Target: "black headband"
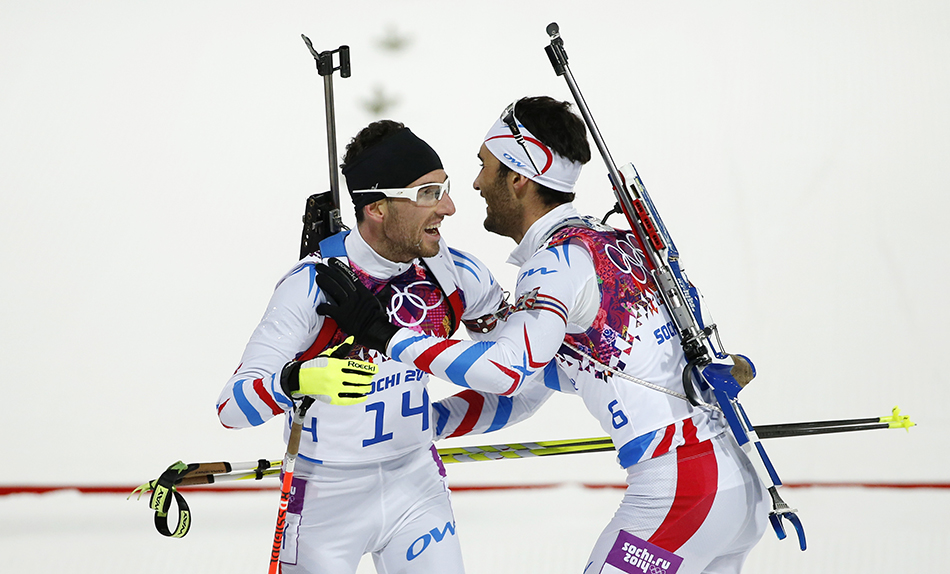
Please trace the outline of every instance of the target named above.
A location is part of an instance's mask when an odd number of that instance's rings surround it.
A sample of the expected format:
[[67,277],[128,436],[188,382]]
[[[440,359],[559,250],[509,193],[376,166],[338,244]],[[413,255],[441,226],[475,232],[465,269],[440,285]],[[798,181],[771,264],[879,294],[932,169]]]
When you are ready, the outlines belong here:
[[438,155],[429,145],[406,128],[402,128],[364,151],[345,166],[342,172],[345,177],[351,198],[358,212],[364,206],[384,198],[383,194],[369,193],[352,193],[357,190],[403,188],[432,171],[444,168]]

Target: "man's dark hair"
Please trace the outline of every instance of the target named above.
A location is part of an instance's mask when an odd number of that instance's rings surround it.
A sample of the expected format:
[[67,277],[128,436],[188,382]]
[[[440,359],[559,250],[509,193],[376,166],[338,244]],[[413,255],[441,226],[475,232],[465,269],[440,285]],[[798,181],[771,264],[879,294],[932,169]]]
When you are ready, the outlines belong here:
[[[357,133],[346,146],[343,158],[343,162],[340,166],[341,170],[346,168],[347,164],[357,158],[362,152],[395,133],[405,128],[405,124],[391,120],[380,120],[370,124]],[[363,222],[364,216],[363,209],[360,207],[355,210],[356,218],[357,223]]]
[[[526,127],[530,132],[553,151],[569,160],[585,164],[592,158],[584,121],[571,110],[571,103],[556,100],[547,96],[524,97],[515,104],[515,115],[520,123]],[[546,206],[554,206],[573,201],[575,194],[557,191],[544,186],[539,186],[538,193]],[[498,177],[503,179],[511,169],[499,164]]]

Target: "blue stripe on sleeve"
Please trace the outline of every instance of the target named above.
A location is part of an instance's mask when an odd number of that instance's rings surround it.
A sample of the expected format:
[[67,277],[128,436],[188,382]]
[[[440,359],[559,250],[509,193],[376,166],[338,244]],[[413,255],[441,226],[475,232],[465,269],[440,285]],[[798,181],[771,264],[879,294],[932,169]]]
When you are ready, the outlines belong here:
[[433,408],[437,413],[438,417],[436,425],[436,435],[440,437],[449,419],[450,413],[447,407],[438,402],[432,403]]
[[556,391],[561,391],[557,368],[556,361],[552,360],[545,367],[543,373],[543,380],[545,386]]
[[277,376],[277,372],[271,376],[271,393],[275,399],[278,403],[291,409],[294,407],[294,403],[283,395],[283,391],[276,386]]
[[245,395],[243,387],[247,379],[238,380],[234,385],[233,392],[236,402],[248,421],[253,426],[262,425],[264,421]]
[[512,410],[513,401],[511,397],[502,396],[498,396],[498,404],[494,418],[489,428],[484,432],[491,432],[503,428],[509,421]]
[[465,375],[474,363],[477,360],[496,343],[492,341],[481,341],[474,344],[462,353],[446,368],[445,372],[450,381],[457,385],[465,387],[470,387],[465,380]]
[[420,341],[426,338],[426,335],[420,335],[413,337],[409,338],[393,346],[392,350],[391,357],[396,360],[401,360],[401,355],[405,350],[407,348],[416,342]]

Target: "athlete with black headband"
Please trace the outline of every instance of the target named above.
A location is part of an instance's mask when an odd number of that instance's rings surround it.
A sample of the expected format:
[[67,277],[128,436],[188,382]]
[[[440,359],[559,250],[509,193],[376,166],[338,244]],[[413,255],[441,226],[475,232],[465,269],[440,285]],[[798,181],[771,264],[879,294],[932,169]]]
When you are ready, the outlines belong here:
[[597,540],[584,570],[586,574],[628,572],[739,573],[745,558],[764,533],[769,509],[764,488],[746,455],[733,440],[708,388],[705,408],[692,407],[683,393],[681,376],[686,363],[671,317],[653,280],[642,244],[633,232],[611,228],[580,215],[573,206],[574,185],[590,154],[584,123],[565,102],[543,97],[522,99],[505,110],[486,135],[478,154],[483,166],[473,185],[487,202],[486,228],[518,242],[508,261],[520,267],[515,304],[502,314],[489,342],[461,341],[399,329],[382,321],[379,313],[347,313],[353,306],[367,309],[365,292],[331,266],[318,280],[334,302],[321,308],[340,321],[341,327],[396,359],[466,387],[513,397],[541,386],[579,395],[618,449],[618,463],[627,470],[627,490],[617,512]]
[[[448,177],[436,152],[402,124],[386,120],[372,123],[357,134],[346,148],[343,171],[356,211],[357,229],[332,236],[320,242],[319,252],[303,259],[279,281],[262,320],[245,348],[240,366],[222,391],[217,407],[221,423],[230,428],[256,426],[277,415],[288,415],[297,396],[312,395],[322,400],[309,409],[304,423],[280,560],[283,573],[353,574],[363,554],[372,553],[378,572],[458,574],[464,570],[444,470],[433,443],[435,438],[493,431],[529,416],[551,393],[543,387],[514,399],[470,390],[431,404],[426,385],[429,374],[415,366],[395,361],[366,346],[359,336],[351,347],[338,347],[348,339],[335,322],[318,312],[328,298],[316,283],[324,261],[331,258],[364,287],[392,325],[417,334],[449,338],[461,323],[478,327],[471,337],[482,337],[482,317],[496,311],[503,304],[503,292],[483,264],[470,255],[447,247],[438,230],[444,218],[455,213]],[[369,378],[367,387],[354,386]]]

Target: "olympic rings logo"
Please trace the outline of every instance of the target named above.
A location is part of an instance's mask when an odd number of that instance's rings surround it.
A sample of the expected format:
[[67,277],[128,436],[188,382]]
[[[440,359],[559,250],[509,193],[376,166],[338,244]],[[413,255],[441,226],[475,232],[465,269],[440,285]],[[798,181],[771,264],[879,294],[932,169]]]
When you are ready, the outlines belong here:
[[[644,255],[641,250],[633,246],[633,240],[628,241],[620,238],[615,244],[607,244],[605,248],[605,252],[608,258],[619,271],[623,274],[632,276],[639,284],[647,284],[647,271],[644,262]],[[632,238],[628,233],[627,238]]]
[[[444,300],[444,294],[433,283],[424,280],[414,282],[406,286],[404,290],[400,290],[398,286],[391,286],[393,292],[387,312],[388,317],[401,326],[409,328],[416,327],[422,324],[427,317],[429,311],[439,307]],[[414,311],[421,311],[420,316],[411,322],[406,322],[399,315],[399,311],[405,308],[409,310],[410,316],[415,314]],[[439,299],[430,305],[426,303],[425,295],[433,292],[439,295]],[[412,291],[421,289],[422,295]]]

